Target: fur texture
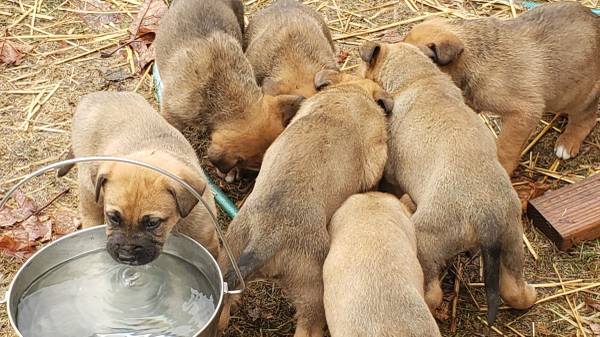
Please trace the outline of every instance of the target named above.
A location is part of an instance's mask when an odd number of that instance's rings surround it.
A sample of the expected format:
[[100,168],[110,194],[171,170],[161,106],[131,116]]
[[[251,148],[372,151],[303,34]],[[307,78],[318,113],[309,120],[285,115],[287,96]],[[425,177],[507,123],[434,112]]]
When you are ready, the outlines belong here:
[[224,175],[235,168],[258,171],[265,150],[280,133],[299,107],[303,97],[288,95],[264,95],[255,80],[253,70],[242,49],[242,31],[241,27],[242,3],[238,0],[227,1],[223,0],[177,0],[161,21],[161,26],[156,39],[156,60],[163,83],[163,98],[161,102],[161,112],[166,119],[180,130],[190,126],[198,126],[211,133],[211,144],[208,151],[209,159]]
[[409,208],[392,195],[378,192],[352,195],[335,213],[329,225],[329,233],[331,237],[330,249],[324,264],[323,272],[324,286],[324,304],[328,327],[332,337],[351,337],[374,336],[399,337],[441,337],[438,327],[424,300],[423,283],[423,273],[417,257],[416,237],[414,227],[409,218],[411,214]]
[[[214,227],[207,211],[202,204],[178,183],[154,171],[125,163],[105,162],[80,163],[78,167],[80,210],[84,228],[106,223],[108,238],[107,248],[113,257],[119,262],[137,265],[148,263],[157,257],[169,233],[174,230],[188,235],[206,247],[214,256],[218,255],[219,245]],[[141,95],[134,93],[97,92],[84,96],[76,109],[72,123],[72,153],[73,157],[94,156],[116,156],[142,161],[166,170],[182,178],[202,195],[212,212],[216,212],[212,193],[192,147],[182,135],[165,121],[145,100]],[[68,170],[63,170],[60,174],[66,174]]]
[[[331,73],[331,83],[324,91],[308,99],[290,124],[267,151],[263,165],[256,180],[255,187],[236,217],[229,226],[226,238],[233,250],[243,275],[249,280],[261,277],[276,279],[296,307],[297,327],[294,337],[322,337],[325,324],[323,304],[322,266],[328,250],[329,242],[326,225],[337,208],[351,195],[374,187],[383,173],[387,152],[384,113],[374,101],[374,95],[383,93],[381,88],[371,81]],[[221,322],[221,329],[226,325],[229,315],[229,304],[225,305]],[[234,274],[229,272],[225,278],[229,284],[235,283]],[[222,270],[228,270],[229,266],[225,258],[221,258]],[[346,82],[336,84],[340,79]]]
[[521,152],[545,110],[568,116],[568,124],[555,146],[556,155],[564,160],[578,155],[582,143],[596,123],[600,88],[600,20],[586,7],[576,2],[558,2],[537,7],[511,20],[502,21],[495,18],[488,18],[452,22],[440,19],[430,20],[415,26],[404,41],[416,45],[435,61],[444,72],[448,73],[463,92],[468,104],[478,112],[484,110],[500,114],[502,118],[502,130],[498,140],[498,156],[504,168],[511,174],[518,165]]
[[476,114],[466,105],[459,89],[417,48],[405,43],[392,45],[368,43],[361,47],[360,54],[365,62],[364,75],[380,83],[395,98],[395,107],[390,117],[389,134],[389,156],[385,172],[386,180],[411,197],[418,207],[412,218],[417,234],[419,258],[424,271],[426,299],[431,309],[437,308],[443,298],[438,274],[446,261],[459,253],[477,246],[481,247],[484,259],[489,311],[488,321],[493,323],[497,307],[498,288],[503,299],[511,306],[521,309],[533,306],[537,292],[523,279],[523,258],[521,212],[519,199],[505,171],[497,160],[494,140]]
[[247,46],[246,54],[254,70],[257,82],[263,87],[263,91],[273,95],[288,94],[310,97],[316,93],[313,83],[314,75],[321,70],[326,69],[337,70],[333,43],[329,29],[322,16],[309,7],[296,0],[280,0],[260,11],[251,18],[245,37],[245,42]]

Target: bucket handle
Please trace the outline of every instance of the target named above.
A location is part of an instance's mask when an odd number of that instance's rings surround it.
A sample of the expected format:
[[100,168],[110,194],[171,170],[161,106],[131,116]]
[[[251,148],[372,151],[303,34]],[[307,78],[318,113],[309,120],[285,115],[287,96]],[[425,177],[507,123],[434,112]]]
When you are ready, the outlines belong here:
[[[238,266],[234,258],[230,247],[224,237],[223,233],[218,224],[215,216],[208,206],[206,202],[198,192],[182,179],[175,175],[165,170],[146,163],[131,159],[107,156],[90,156],[88,157],[80,157],[57,162],[41,168],[28,175],[21,180],[7,192],[0,202],[0,209],[2,209],[10,197],[23,185],[30,180],[47,172],[61,168],[72,164],[88,162],[118,162],[130,164],[146,168],[169,177],[179,183],[197,199],[203,204],[210,216],[213,224],[222,242],[229,259],[240,283],[240,289],[229,290],[225,282],[224,292],[228,294],[239,294],[243,292],[245,288],[245,283]],[[0,298],[0,303],[3,302]]]

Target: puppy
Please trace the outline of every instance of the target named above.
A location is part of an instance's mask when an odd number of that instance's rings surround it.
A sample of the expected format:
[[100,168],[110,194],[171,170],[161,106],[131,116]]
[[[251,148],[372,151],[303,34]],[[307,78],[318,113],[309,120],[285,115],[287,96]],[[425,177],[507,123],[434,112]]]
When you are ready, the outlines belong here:
[[[390,107],[393,100],[374,82],[328,70],[317,73],[315,87],[326,90],[306,100],[292,122],[267,150],[262,168],[257,177],[255,186],[236,218],[230,224],[225,238],[232,248],[243,276],[249,280],[261,277],[274,279],[280,284],[295,306],[297,322],[295,337],[322,337],[325,324],[323,301],[322,267],[328,250],[329,241],[326,225],[337,208],[351,195],[374,187],[381,177],[387,154],[384,111],[377,104]],[[230,306],[226,303],[221,320],[221,329],[227,324]],[[235,284],[234,274],[230,272],[225,277],[229,285]],[[225,259],[220,259],[224,271],[229,267]]]
[[243,6],[240,0],[177,0],[162,20],[156,39],[156,60],[163,85],[163,95],[161,103],[161,113],[173,125],[181,130],[188,126],[195,126],[210,133],[211,144],[208,150],[208,159],[225,175],[235,168],[258,171],[265,150],[282,131],[299,107],[303,97],[291,95],[264,95],[255,80],[253,70],[242,49]]
[[[84,228],[106,223],[108,239],[107,248],[111,256],[118,262],[133,265],[142,265],[150,262],[158,257],[170,231],[179,231],[189,236],[207,248],[213,256],[218,256],[219,246],[215,230],[209,214],[203,205],[179,183],[161,174],[142,167],[124,163],[108,162],[79,163],[78,177],[79,185],[80,211]],[[72,147],[71,152],[74,157],[91,156],[116,156],[144,162],[171,172],[181,178],[202,195],[212,212],[216,212],[214,200],[193,148],[181,134],[164,120],[145,100],[141,95],[134,93],[97,92],[84,96],[77,107],[72,122]],[[59,176],[67,173],[70,167],[60,171]]]
[[273,95],[288,94],[310,97],[316,93],[314,86],[314,78],[316,73],[324,69],[337,70],[336,60],[334,54],[334,45],[328,28],[321,15],[299,1],[293,0],[279,0],[274,4],[259,12],[250,21],[245,35],[246,55],[253,67],[258,84],[262,86],[263,90]]
[[417,257],[415,229],[409,219],[410,210],[392,195],[378,192],[370,193],[353,195],[335,212],[328,227],[331,238],[330,249],[323,267],[324,293],[324,304],[328,327],[332,337],[384,336],[441,337],[440,331],[424,300],[423,285],[423,273]]
[[405,43],[391,45],[368,42],[359,49],[364,63],[364,76],[380,83],[386,91],[394,96],[395,103],[389,124],[389,157],[385,171],[385,180],[413,198],[417,208],[412,218],[417,233],[418,255],[424,272],[426,300],[432,310],[442,302],[439,274],[446,261],[459,253],[477,246],[481,247],[488,305],[488,323],[493,323],[498,306],[498,291],[507,304],[518,309],[530,308],[536,301],[536,291],[523,278],[523,252],[520,202],[505,171],[498,161],[494,141],[477,116],[465,103],[460,91],[447,75],[442,73],[418,48]]
[[427,21],[415,26],[404,41],[417,46],[447,73],[462,90],[469,105],[477,111],[485,110],[497,113],[502,117],[502,129],[497,143],[500,162],[510,175],[517,166],[521,152],[545,110],[568,116],[568,125],[555,144],[555,153],[559,158],[568,159],[578,155],[582,143],[595,125],[600,94],[600,22],[588,8],[576,2],[558,2],[544,5],[531,10],[514,19],[505,21],[491,18],[453,22],[441,19]]

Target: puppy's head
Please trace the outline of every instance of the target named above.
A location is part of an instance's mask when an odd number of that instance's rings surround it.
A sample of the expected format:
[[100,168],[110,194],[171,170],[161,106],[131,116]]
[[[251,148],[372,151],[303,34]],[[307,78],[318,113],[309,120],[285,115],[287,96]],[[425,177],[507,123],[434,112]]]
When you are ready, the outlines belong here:
[[414,26],[405,38],[404,42],[411,44],[416,46],[435,63],[440,66],[446,66],[456,61],[460,56],[464,50],[464,44],[458,37],[448,29],[448,21],[441,19],[432,19]]
[[[151,262],[158,257],[168,235],[181,218],[186,217],[196,205],[198,200],[178,183],[168,177],[145,168],[123,163],[106,162],[100,166],[96,175],[92,178],[95,183],[95,201],[103,204],[105,219],[107,226],[107,250],[114,259],[122,264],[141,265]],[[148,152],[147,156],[131,157],[164,169],[180,177],[195,189],[201,195],[208,185],[201,175],[169,155]]]
[[270,145],[289,123],[299,108],[304,99],[302,96],[288,95],[269,96],[264,94],[258,103],[254,104],[243,118],[233,120],[218,126],[211,136],[211,144],[208,150],[208,158],[211,162],[221,173],[226,174],[234,168],[253,171],[258,171],[262,162],[262,158],[265,152]]
[[316,90],[320,91],[336,87],[350,87],[359,88],[367,93],[384,111],[387,115],[391,113],[394,106],[394,99],[376,83],[372,80],[366,79],[353,75],[340,72],[333,70],[322,70],[315,75],[314,83]]

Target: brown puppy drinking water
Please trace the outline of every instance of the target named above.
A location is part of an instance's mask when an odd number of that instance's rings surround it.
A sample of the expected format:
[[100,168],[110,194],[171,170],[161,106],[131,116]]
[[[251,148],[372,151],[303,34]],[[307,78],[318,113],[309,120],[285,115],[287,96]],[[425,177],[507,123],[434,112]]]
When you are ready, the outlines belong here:
[[446,72],[462,90],[470,106],[477,111],[487,110],[500,114],[502,118],[502,128],[498,141],[498,156],[505,169],[511,174],[518,165],[520,154],[545,110],[568,116],[568,125],[555,144],[555,153],[559,158],[568,159],[578,154],[582,143],[596,123],[600,85],[600,20],[586,7],[576,2],[560,2],[540,6],[525,13],[514,19],[504,21],[494,18],[486,18],[474,20],[452,21],[441,19],[430,20],[415,26],[404,41],[416,45]]
[[161,112],[169,122],[180,130],[188,126],[196,126],[211,132],[211,144],[208,150],[208,159],[224,174],[231,172],[235,175],[237,168],[258,171],[265,150],[280,133],[297,110],[303,98],[299,96],[289,95],[272,96],[263,94],[255,80],[253,70],[242,49],[242,23],[243,6],[240,0],[176,0],[161,22],[161,26],[156,38],[156,60],[163,85]]
[[395,103],[389,125],[389,156],[385,172],[386,180],[408,194],[418,207],[412,218],[417,234],[419,258],[424,271],[426,300],[432,310],[443,301],[439,278],[440,271],[446,261],[459,253],[480,246],[482,251],[488,307],[488,323],[493,323],[498,306],[498,291],[506,303],[514,308],[525,309],[533,305],[536,299],[536,290],[524,281],[521,212],[520,203],[507,174],[498,161],[493,138],[476,115],[465,103],[460,91],[448,76],[440,71],[417,47],[404,43],[391,45],[368,42],[360,48],[360,55],[365,62],[364,75],[381,83],[384,89],[394,96]]
[[253,67],[258,84],[262,86],[264,91],[274,95],[283,94],[291,94],[309,97],[315,94],[314,81],[315,74],[324,69],[337,70],[333,43],[329,29],[322,16],[309,7],[296,0],[280,0],[260,12],[251,18],[245,35],[246,55]]
[[[374,187],[381,177],[387,156],[387,151],[384,112],[376,102],[389,108],[393,102],[385,92],[374,82],[326,70],[317,74],[315,82],[317,88],[325,90],[306,100],[291,123],[266,152],[264,161],[253,190],[236,217],[229,226],[226,237],[236,257],[242,274],[250,280],[260,277],[275,279],[279,283],[295,305],[297,322],[295,337],[322,337],[325,324],[323,300],[322,266],[328,250],[329,242],[326,225],[337,208],[351,195]],[[221,321],[221,329],[227,323],[230,308],[226,304]],[[231,272],[225,277],[228,283],[235,281]],[[221,259],[223,271],[228,269],[226,259]]]
[[332,337],[386,336],[391,337],[441,337],[439,329],[424,300],[423,285],[423,273],[417,257],[416,237],[414,227],[409,218],[411,214],[410,209],[393,195],[379,192],[353,195],[335,212],[328,227],[331,238],[330,249],[323,267],[324,291],[324,304],[328,327]]
[[[84,228],[106,223],[108,237],[107,248],[112,257],[119,262],[134,265],[146,264],[157,258],[169,233],[174,230],[186,234],[206,247],[214,257],[218,255],[219,245],[213,224],[203,204],[177,182],[161,174],[142,167],[116,162],[93,162],[78,164],[80,211]],[[202,195],[212,212],[216,212],[214,200],[193,148],[181,134],[164,120],[139,94],[126,92],[98,92],[84,96],[76,109],[72,122],[72,155],[76,157],[91,156],[117,156],[144,162],[171,172],[181,178]],[[70,167],[60,171],[59,175],[65,175]]]

